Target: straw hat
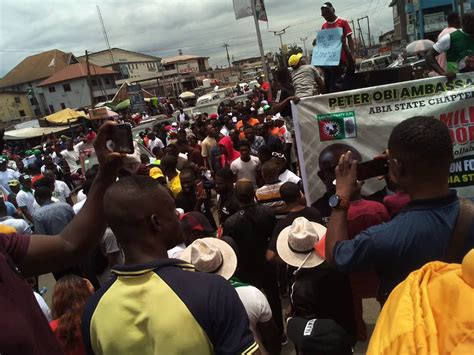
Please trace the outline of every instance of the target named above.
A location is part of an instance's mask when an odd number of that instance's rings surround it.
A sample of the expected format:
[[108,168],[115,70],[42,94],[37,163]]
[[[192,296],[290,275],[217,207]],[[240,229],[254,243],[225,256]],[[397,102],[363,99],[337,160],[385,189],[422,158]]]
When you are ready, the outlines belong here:
[[185,261],[194,265],[197,271],[217,274],[229,280],[235,272],[237,265],[237,256],[231,247],[225,242],[216,238],[203,238],[196,240],[181,253],[180,259]]
[[292,225],[287,227],[280,232],[277,241],[277,250],[278,254],[285,263],[300,268],[311,268],[320,265],[325,259],[315,250],[315,246],[321,241],[326,233],[326,228],[318,223],[312,222],[303,217],[298,217],[293,221]]

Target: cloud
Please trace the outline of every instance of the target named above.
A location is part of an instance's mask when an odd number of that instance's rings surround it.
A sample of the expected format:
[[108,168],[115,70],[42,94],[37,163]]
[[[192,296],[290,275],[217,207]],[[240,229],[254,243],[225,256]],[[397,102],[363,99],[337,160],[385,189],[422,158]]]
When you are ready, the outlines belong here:
[[[96,51],[105,49],[105,42],[95,6],[99,4],[111,46],[163,57],[177,55],[179,48],[186,54],[209,55],[211,65],[227,65],[226,55],[223,43],[230,44],[229,53],[236,59],[259,55],[253,19],[249,18],[236,21],[233,12],[232,0],[142,0],[138,1],[120,0],[28,0],[16,1],[0,0],[0,77],[9,71],[25,57],[39,52],[55,48],[78,55],[83,55],[85,50]],[[323,22],[318,5],[314,0],[295,0],[289,1],[265,0],[269,23],[260,22],[265,52],[278,50],[280,44],[279,39],[267,30],[276,30],[292,25],[283,37],[284,43],[297,43],[302,46],[300,38],[308,37],[308,47]],[[352,0],[333,0],[332,2],[339,16],[355,20],[368,14],[370,18],[372,33],[375,38],[381,33],[393,28],[391,9],[387,7],[390,0],[370,0],[363,3]]]

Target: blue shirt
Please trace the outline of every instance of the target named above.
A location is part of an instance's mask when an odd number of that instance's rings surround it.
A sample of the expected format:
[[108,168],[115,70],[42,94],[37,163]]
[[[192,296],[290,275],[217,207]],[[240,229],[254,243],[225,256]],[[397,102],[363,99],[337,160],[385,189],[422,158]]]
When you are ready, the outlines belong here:
[[60,202],[54,203],[50,201],[42,206],[36,209],[33,215],[34,228],[35,234],[54,235],[59,234],[75,216],[74,210],[72,208],[69,204]]
[[[334,258],[336,266],[343,271],[363,271],[375,268],[380,278],[380,287],[379,294],[389,294],[394,287],[406,278],[408,274],[429,262],[437,260],[444,260],[449,243],[459,212],[459,201],[454,190],[447,197],[427,200],[418,200],[410,202],[407,207],[390,222],[372,227],[362,232],[353,239],[336,243],[334,251]],[[472,225],[464,247],[466,254],[474,245],[474,229]]]

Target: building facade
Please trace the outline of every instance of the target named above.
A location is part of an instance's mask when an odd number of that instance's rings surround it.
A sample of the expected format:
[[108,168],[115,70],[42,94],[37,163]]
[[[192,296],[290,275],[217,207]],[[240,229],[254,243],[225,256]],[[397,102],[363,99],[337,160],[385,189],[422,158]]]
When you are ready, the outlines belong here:
[[4,91],[25,92],[34,117],[37,117],[49,114],[49,110],[45,98],[43,90],[37,86],[40,82],[68,66],[79,62],[75,56],[71,53],[66,53],[56,49],[26,57],[0,80],[0,90]]
[[28,97],[26,92],[8,91],[0,91],[0,121],[3,123],[7,123],[12,121],[16,121],[34,117],[34,114],[31,108]]
[[[84,63],[79,63],[67,67],[38,84],[38,88],[42,90],[48,109],[49,114],[68,108],[77,109],[86,107],[110,100],[114,96],[117,91],[117,87],[115,83],[115,76],[117,72],[91,64],[89,65],[90,77],[90,88],[87,77],[87,65]],[[91,90],[94,102],[91,103]]]
[[436,42],[438,34],[447,26],[447,17],[449,13],[456,12],[461,13],[461,3],[462,1],[464,14],[474,8],[474,0],[392,0],[389,6],[392,6],[394,26],[394,41],[399,41],[403,43],[410,42],[419,39],[430,39]]

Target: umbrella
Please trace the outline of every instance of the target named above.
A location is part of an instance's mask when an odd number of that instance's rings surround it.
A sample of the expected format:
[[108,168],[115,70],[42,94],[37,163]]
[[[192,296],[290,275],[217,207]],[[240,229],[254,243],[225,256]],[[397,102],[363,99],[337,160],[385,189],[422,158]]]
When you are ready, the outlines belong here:
[[125,99],[127,100],[124,100],[119,103],[114,107],[112,108],[116,111],[117,111],[131,107],[130,106],[130,99]]
[[423,40],[417,40],[408,44],[406,48],[406,52],[409,54],[415,54],[419,52],[422,52],[430,50],[433,46],[434,42],[430,40],[426,39],[421,39]]
[[194,93],[187,91],[184,92],[179,95],[179,98],[184,99],[191,99],[195,98],[196,95]]

